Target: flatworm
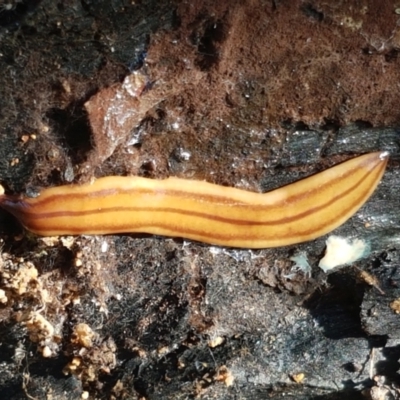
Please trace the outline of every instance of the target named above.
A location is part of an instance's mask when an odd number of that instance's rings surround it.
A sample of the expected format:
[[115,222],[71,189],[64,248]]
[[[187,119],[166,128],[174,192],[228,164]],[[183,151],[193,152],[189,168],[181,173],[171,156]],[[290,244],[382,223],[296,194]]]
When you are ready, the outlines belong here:
[[62,186],[43,190],[38,198],[30,198],[0,194],[0,206],[14,215],[26,229],[42,236],[65,235],[131,233],[147,233],[175,237],[180,237],[217,245],[245,248],[263,248],[283,246],[312,240],[330,232],[344,223],[365,203],[375,190],[385,170],[388,159],[387,152],[376,152],[357,157],[302,180],[264,194],[251,192],[204,182],[174,178],[155,180],[138,177],[110,177],[100,178],[91,184]]

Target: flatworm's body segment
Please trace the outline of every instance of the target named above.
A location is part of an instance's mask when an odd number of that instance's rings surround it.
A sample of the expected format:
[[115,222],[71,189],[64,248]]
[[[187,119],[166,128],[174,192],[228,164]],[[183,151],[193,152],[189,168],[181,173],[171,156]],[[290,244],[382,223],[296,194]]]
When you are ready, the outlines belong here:
[[187,238],[207,243],[233,247],[252,248],[277,247],[312,240],[329,232],[341,225],[363,205],[374,191],[384,172],[388,158],[387,154],[378,152],[364,155],[350,160],[307,178],[265,194],[256,193],[212,184],[205,182],[171,178],[164,180],[155,180],[138,177],[107,177],[96,180],[93,184],[61,186],[44,190],[38,198],[24,198],[0,195],[0,206],[15,215],[28,230],[40,235],[51,235],[106,234],[135,232]]

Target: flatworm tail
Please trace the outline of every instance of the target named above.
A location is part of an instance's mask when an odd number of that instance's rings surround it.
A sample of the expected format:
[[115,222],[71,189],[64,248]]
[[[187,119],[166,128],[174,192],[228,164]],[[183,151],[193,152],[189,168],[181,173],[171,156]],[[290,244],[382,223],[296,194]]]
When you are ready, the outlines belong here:
[[138,232],[185,238],[218,245],[247,248],[262,248],[283,246],[311,240],[330,232],[345,222],[368,200],[378,184],[385,170],[388,159],[387,153],[377,152],[357,157],[312,176],[265,194],[256,193],[212,184],[205,182],[171,178],[164,180],[154,180],[138,177],[112,177],[100,178],[92,184],[63,186],[44,190],[38,198],[11,197],[0,193],[0,206],[16,216],[27,229],[37,234],[47,236],[53,235],[104,234]]

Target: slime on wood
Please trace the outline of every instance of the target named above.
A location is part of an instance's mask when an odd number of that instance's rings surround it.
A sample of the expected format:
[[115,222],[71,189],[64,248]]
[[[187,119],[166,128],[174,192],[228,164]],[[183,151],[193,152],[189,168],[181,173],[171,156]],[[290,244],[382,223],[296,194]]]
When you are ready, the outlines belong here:
[[81,185],[68,185],[46,189],[36,198],[0,194],[0,206],[15,216],[27,230],[43,236],[91,234],[146,233],[190,239],[216,245],[243,248],[262,248],[277,247],[309,241],[328,233],[341,225],[359,210],[375,190],[385,170],[388,159],[388,152],[375,152],[356,157],[309,177],[266,193],[258,193],[197,181],[174,178],[156,180],[139,177],[106,177],[98,179],[93,183]]

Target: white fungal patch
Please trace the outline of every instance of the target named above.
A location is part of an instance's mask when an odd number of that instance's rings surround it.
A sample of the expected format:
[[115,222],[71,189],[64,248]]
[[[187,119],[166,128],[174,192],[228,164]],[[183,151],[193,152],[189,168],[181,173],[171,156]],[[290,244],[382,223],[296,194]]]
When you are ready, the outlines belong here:
[[335,267],[347,265],[351,264],[358,260],[367,256],[370,252],[370,247],[363,239],[357,239],[349,240],[349,239],[337,236],[330,236],[326,242],[326,252],[324,257],[319,261],[319,267],[325,272],[327,272]]
[[296,264],[292,267],[291,271],[297,272],[301,271],[302,272],[308,277],[310,277],[312,268],[308,261],[307,256],[305,252],[301,252],[295,255],[291,257],[290,256],[290,260],[294,262]]

